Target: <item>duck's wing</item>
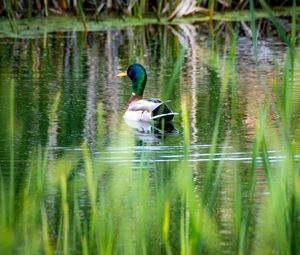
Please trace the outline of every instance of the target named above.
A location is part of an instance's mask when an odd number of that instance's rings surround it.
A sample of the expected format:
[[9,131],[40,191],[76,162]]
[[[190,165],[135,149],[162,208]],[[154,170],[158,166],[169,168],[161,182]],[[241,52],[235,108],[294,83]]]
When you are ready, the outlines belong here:
[[160,99],[152,98],[148,98],[144,99],[141,99],[130,103],[125,114],[125,118],[130,119],[132,119],[140,121],[150,121],[152,120],[160,122],[163,119],[167,122],[171,121],[177,113],[172,112],[172,110],[167,106],[165,102],[161,101]]
[[148,99],[143,99],[136,101],[130,103],[127,110],[130,111],[144,111],[151,112],[164,103],[161,100],[153,98],[146,98]]

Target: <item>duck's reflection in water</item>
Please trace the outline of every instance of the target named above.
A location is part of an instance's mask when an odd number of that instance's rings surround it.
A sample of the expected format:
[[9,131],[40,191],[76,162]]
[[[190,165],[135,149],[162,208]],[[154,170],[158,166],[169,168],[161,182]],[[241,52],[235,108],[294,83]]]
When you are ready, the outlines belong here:
[[126,119],[125,120],[126,124],[132,128],[136,130],[135,135],[138,140],[148,143],[158,143],[163,139],[161,138],[166,138],[167,136],[177,134],[179,133],[178,129],[176,129],[173,123],[174,122],[152,122],[134,121]]

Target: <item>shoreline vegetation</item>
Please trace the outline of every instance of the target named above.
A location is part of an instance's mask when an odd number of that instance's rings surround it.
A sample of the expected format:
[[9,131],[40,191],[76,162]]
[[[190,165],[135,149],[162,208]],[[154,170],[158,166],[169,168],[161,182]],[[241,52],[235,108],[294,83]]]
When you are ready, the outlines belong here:
[[[46,17],[36,17],[32,19],[28,18],[18,19],[10,19],[7,17],[0,18],[0,37],[25,37],[54,32],[79,31],[93,31],[111,29],[115,28],[119,29],[126,28],[130,26],[157,25],[170,25],[204,23],[209,23],[210,19],[210,16],[196,14],[189,16],[178,18],[171,21],[166,18],[162,18],[159,20],[153,16],[143,18],[124,16],[104,16],[99,20],[95,20],[93,15],[88,15],[83,18],[78,16],[63,14],[65,15],[50,15]],[[252,18],[250,10],[242,10],[238,11],[215,12],[212,20],[216,22],[244,22],[243,26],[248,27],[248,31],[251,31],[250,24]],[[272,9],[272,15],[283,20],[290,19],[292,13],[299,15],[300,13],[300,7],[281,7]],[[255,10],[255,20],[259,20],[259,23],[270,19],[270,13],[263,10]],[[290,21],[286,22],[281,22],[284,31],[288,33],[290,32]],[[265,25],[260,27],[268,27]]]
[[[197,2],[196,0],[169,1],[149,1],[145,0],[137,1],[130,0],[127,4],[121,1],[115,1],[111,0],[103,1],[88,1],[76,0],[72,1],[64,0],[48,0],[26,1],[3,0],[0,5],[0,34],[17,37],[24,33],[24,31],[34,33],[60,31],[68,31],[72,30],[81,31],[93,31],[101,29],[120,28],[129,26],[150,25],[173,25],[185,23],[196,23],[218,21],[233,21],[250,22],[252,18],[256,19],[271,18],[271,16],[288,19],[289,23],[292,15],[299,15],[300,11],[300,7],[296,6],[296,1],[284,1],[284,3],[277,1],[254,0],[237,2],[228,0],[210,0]],[[289,32],[290,28],[285,28],[286,32]]]
[[17,19],[37,17],[46,17],[50,15],[73,15],[86,16],[84,15],[94,16],[96,22],[103,15],[107,15],[135,17],[142,19],[151,16],[156,16],[158,21],[162,18],[166,18],[169,22],[176,18],[188,16],[200,13],[211,18],[214,16],[214,12],[250,10],[252,4],[255,9],[265,9],[266,5],[273,8],[290,7],[294,6],[292,1],[248,0],[237,1],[227,0],[187,0],[175,1],[159,0],[154,1],[144,0],[131,0],[127,1],[113,0],[72,0],[41,0],[31,1],[21,0],[17,1],[13,0],[4,0],[0,2],[0,16],[5,16],[11,19]]

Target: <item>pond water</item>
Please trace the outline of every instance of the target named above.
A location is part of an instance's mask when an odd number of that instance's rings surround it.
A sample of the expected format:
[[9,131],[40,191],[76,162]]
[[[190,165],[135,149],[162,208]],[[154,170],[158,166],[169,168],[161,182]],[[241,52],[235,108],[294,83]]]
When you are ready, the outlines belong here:
[[[231,230],[228,215],[230,214],[235,171],[241,178],[242,196],[247,196],[247,171],[252,159],[252,144],[261,103],[272,88],[276,73],[281,73],[287,46],[278,39],[269,39],[259,38],[257,46],[259,69],[257,67],[252,45],[252,39],[244,35],[234,36],[230,33],[231,25],[224,23],[214,35],[209,34],[209,25],[149,26],[130,27],[124,30],[106,30],[86,33],[80,32],[61,32],[46,34],[32,38],[0,38],[0,114],[2,120],[0,124],[0,140],[3,145],[7,143],[8,132],[9,90],[13,79],[15,89],[14,134],[14,159],[17,187],[21,186],[38,147],[48,148],[49,165],[66,153],[72,153],[75,159],[82,158],[82,142],[87,144],[94,163],[102,166],[103,175],[99,179],[98,188],[106,190],[117,185],[123,191],[122,187],[127,179],[126,172],[133,171],[133,180],[146,171],[148,177],[150,192],[164,191],[164,180],[158,186],[154,178],[167,179],[183,160],[186,150],[186,145],[183,116],[183,106],[187,109],[190,137],[188,149],[189,155],[188,161],[191,168],[196,189],[202,191],[208,163],[211,159],[216,162],[215,167],[222,161],[222,173],[219,191],[220,196],[214,208],[217,212],[220,225],[220,232],[224,234],[223,245],[228,245],[226,237]],[[162,135],[151,132],[142,132],[142,126],[137,129],[129,126],[123,119],[124,110],[131,94],[129,78],[121,79],[115,76],[118,72],[126,70],[129,65],[137,62],[145,66],[148,74],[148,79],[144,96],[158,98],[167,101],[172,110],[180,114],[174,118],[175,133]],[[258,204],[267,193],[263,170],[258,165],[257,172],[256,200]],[[60,196],[57,188],[48,187],[50,195],[46,203],[50,220],[58,214],[52,196]],[[3,170],[9,167],[9,146],[1,146],[0,157],[1,166]],[[82,218],[90,202],[83,190],[79,203]],[[215,149],[212,144],[219,106],[221,114]],[[77,170],[72,169],[70,183],[73,175],[84,176],[85,172],[82,167],[82,163],[78,163]],[[269,151],[270,161],[275,162],[279,160],[276,151]],[[53,112],[55,101],[59,96],[57,111]],[[151,242],[155,243],[155,233],[152,233]],[[171,246],[177,246],[177,236]],[[158,244],[151,250],[157,252]]]
[[[229,33],[215,38],[212,44],[206,26],[181,25],[177,28],[153,26],[130,28],[126,30],[114,30],[94,32],[86,34],[78,32],[54,33],[38,38],[25,38],[19,39],[1,38],[0,44],[1,56],[1,89],[7,91],[13,78],[15,83],[16,116],[20,148],[19,155],[25,159],[32,146],[47,144],[52,147],[62,147],[79,146],[83,140],[94,145],[97,141],[97,108],[100,101],[103,106],[104,145],[113,147],[116,143],[114,134],[122,132],[124,120],[122,118],[126,105],[131,93],[129,79],[121,79],[115,76],[121,70],[126,70],[130,64],[137,62],[145,65],[148,75],[148,80],[144,96],[164,99],[174,111],[179,113],[174,122],[179,134],[169,136],[162,142],[157,136],[135,135],[137,145],[148,144],[154,146],[179,146],[183,145],[182,130],[181,105],[183,101],[187,103],[191,132],[191,144],[198,146],[207,145],[211,143],[222,83],[224,83],[224,71],[231,49],[231,39]],[[249,148],[259,110],[258,105],[265,95],[266,87],[270,87],[278,68],[282,65],[286,46],[280,41],[260,39],[257,46],[258,58],[261,68],[259,78],[257,72],[251,38],[239,37],[236,42],[236,51],[228,86],[232,92],[225,96],[219,135],[220,143],[225,140],[239,144],[241,152]],[[49,113],[57,92],[61,92],[61,100],[53,129],[49,131]],[[173,78],[176,60],[181,67]],[[236,107],[235,119],[232,121],[232,110]],[[238,102],[232,102],[234,92]],[[6,112],[3,107],[1,113]]]

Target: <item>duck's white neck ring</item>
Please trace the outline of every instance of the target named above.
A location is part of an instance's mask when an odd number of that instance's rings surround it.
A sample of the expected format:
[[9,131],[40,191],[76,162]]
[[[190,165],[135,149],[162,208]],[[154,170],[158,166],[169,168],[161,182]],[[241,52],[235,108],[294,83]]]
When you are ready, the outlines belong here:
[[132,94],[132,96],[135,96],[136,95],[133,91]]

